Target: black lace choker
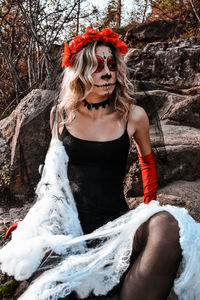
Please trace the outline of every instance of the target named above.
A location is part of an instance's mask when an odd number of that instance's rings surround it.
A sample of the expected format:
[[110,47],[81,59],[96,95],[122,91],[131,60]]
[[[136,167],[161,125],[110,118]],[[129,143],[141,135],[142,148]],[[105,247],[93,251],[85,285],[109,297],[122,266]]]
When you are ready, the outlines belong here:
[[92,110],[90,109],[95,108],[96,110],[100,107],[101,107],[105,108],[108,103],[109,106],[109,99],[103,101],[98,103],[90,103],[86,101],[88,100],[84,99],[83,102],[84,102],[84,106],[85,106],[89,109],[87,110]]

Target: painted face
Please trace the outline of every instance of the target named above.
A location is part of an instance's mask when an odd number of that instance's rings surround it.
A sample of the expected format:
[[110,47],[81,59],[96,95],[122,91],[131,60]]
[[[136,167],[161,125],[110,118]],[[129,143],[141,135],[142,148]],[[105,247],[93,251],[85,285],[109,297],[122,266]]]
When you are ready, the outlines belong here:
[[111,50],[108,46],[101,45],[103,46],[97,46],[96,53],[97,63],[98,63],[97,67],[95,71],[92,75],[93,80],[94,84],[94,88],[90,96],[91,99],[95,97],[103,100],[107,98],[114,90],[116,83],[116,62]]

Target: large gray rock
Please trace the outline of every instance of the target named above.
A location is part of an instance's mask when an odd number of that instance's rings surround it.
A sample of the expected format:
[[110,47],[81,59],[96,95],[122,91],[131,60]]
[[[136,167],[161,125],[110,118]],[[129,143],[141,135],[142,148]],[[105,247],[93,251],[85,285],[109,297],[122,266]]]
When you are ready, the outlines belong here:
[[167,124],[181,125],[183,126],[185,125],[200,128],[200,94],[194,94],[194,88],[191,92],[195,95],[184,94],[184,89],[181,95],[178,90],[172,92],[164,86],[155,86],[153,90],[153,84],[150,85],[151,82],[143,82],[142,88],[145,90],[143,91],[137,86],[137,82],[134,82],[134,86],[136,84],[135,92],[138,105],[142,106],[147,112],[151,120],[155,115],[153,116],[154,113],[157,112],[160,120],[166,120]]
[[195,37],[183,40],[179,40],[170,42],[159,42],[149,43],[143,50],[133,49],[126,55],[126,60],[131,72],[133,79],[140,80],[150,80],[157,83],[169,86],[175,86],[181,88],[187,88],[196,86],[200,86],[200,37]]
[[192,126],[193,127],[200,128],[200,95],[190,96],[182,96],[182,100],[179,94],[178,97],[176,96],[173,98],[179,98],[179,101],[174,101],[173,105],[170,105],[170,101],[166,102],[165,103],[165,104],[160,112],[160,116],[163,120],[167,120],[167,124],[172,124]]
[[134,43],[137,41],[143,41],[148,42],[162,40],[162,41],[166,40],[171,37],[174,37],[176,33],[178,35],[177,29],[177,25],[176,21],[171,22],[166,20],[157,20],[151,22],[139,25],[128,30],[125,37],[125,41],[130,47],[134,47]]
[[[200,161],[200,99],[199,95],[200,89],[200,67],[199,63],[200,53],[200,38],[192,38],[184,40],[177,40],[169,43],[165,42],[149,43],[143,50],[139,49],[130,49],[125,58],[127,64],[130,70],[135,89],[136,100],[138,105],[143,106],[149,117],[151,125],[151,141],[157,155],[158,179],[161,186],[171,181],[183,179],[188,180],[194,180],[200,177],[200,172],[197,167]],[[129,154],[128,165],[129,170],[125,182],[125,193],[128,198],[142,194],[142,184],[139,164],[134,144]],[[164,159],[165,163],[159,159],[159,155]],[[167,164],[165,154],[167,154]]]
[[[157,159],[157,166],[158,182],[160,186],[164,186],[169,182],[176,180],[187,180],[191,181],[195,180],[200,177],[200,170],[197,165],[200,165],[200,129],[195,128],[186,126],[182,126],[170,125],[164,123],[166,122],[161,122],[164,137],[165,147],[157,147],[158,155],[154,149]],[[127,198],[136,196],[141,195],[142,191],[142,181],[140,167],[138,157],[137,159],[136,149],[133,145],[129,154],[128,163],[129,171],[127,174],[125,182],[125,193]],[[165,149],[168,160],[164,162],[159,159],[159,152],[162,156],[162,153]],[[152,145],[156,138],[154,130],[153,129],[151,135]]]
[[8,162],[8,156],[10,153],[9,162],[9,166],[12,170],[13,181],[10,187],[15,195],[33,196],[35,186],[39,179],[38,166],[44,162],[45,154],[47,150],[51,136],[49,122],[50,111],[55,99],[55,92],[47,90],[34,90],[24,98],[10,116],[0,121],[1,146],[0,149],[1,153],[0,166],[4,164],[6,158]]

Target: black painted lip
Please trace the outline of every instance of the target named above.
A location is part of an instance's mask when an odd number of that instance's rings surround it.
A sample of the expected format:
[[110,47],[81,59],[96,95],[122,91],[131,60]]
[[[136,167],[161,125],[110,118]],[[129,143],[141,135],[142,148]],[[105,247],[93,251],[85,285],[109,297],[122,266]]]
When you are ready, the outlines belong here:
[[96,87],[105,87],[115,85],[117,83],[108,83],[110,84],[98,85],[95,84]]

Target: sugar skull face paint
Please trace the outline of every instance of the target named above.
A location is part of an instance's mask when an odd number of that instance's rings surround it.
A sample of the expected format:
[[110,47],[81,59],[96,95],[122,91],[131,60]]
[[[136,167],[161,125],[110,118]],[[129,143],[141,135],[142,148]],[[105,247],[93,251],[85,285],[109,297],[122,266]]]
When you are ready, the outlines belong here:
[[109,56],[107,59],[107,62],[106,62],[105,62],[104,58],[103,58],[100,56],[96,56],[98,64],[97,68],[95,72],[96,73],[98,73],[102,71],[105,65],[105,63],[108,63],[107,64],[107,66],[110,71],[114,71],[115,73],[116,69],[116,62],[114,57],[113,56]]
[[91,76],[92,76],[94,87],[90,94],[87,96],[86,100],[89,101],[96,99],[103,100],[107,98],[111,95],[115,88],[116,84],[116,62],[111,49],[107,46],[101,45],[96,48],[96,54],[97,62],[98,64],[96,69]]
[[94,86],[100,89],[100,88],[104,90],[104,93],[106,90],[108,94],[111,94],[115,87],[116,83],[116,62],[112,52],[110,48],[107,46],[102,45],[102,46],[97,47],[96,52],[97,63],[98,63],[97,67],[95,71],[92,75],[92,77],[94,81]]

